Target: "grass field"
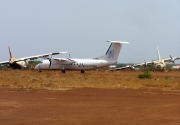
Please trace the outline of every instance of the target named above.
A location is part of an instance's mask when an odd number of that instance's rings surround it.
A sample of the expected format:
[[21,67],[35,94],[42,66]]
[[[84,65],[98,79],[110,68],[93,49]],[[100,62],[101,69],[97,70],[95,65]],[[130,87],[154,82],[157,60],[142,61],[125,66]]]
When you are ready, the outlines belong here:
[[0,70],[0,87],[3,88],[8,88],[29,89],[38,89],[59,90],[64,90],[74,88],[132,88],[134,89],[143,88],[160,89],[166,91],[179,91],[180,93],[180,71],[160,72],[151,72],[152,76],[151,78],[146,78],[142,79],[138,78],[138,75],[143,72],[141,71],[87,71],[83,74],[82,74],[78,71],[68,71],[64,74],[57,70],[45,71],[44,71],[40,73],[34,70],[12,70],[8,69],[10,70]]

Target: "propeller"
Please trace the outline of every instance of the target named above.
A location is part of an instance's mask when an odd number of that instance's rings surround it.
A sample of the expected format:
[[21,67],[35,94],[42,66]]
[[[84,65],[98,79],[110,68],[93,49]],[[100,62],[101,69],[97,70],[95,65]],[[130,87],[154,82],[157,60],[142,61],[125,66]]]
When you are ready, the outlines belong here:
[[49,65],[49,69],[51,66],[52,62],[51,58],[52,60],[52,54],[50,58],[46,58],[49,60],[50,64]]
[[71,59],[71,55],[69,53],[69,58],[66,58],[72,62],[76,62],[75,61]]
[[24,60],[25,64],[24,68],[27,68],[28,65],[27,60],[28,59]]
[[50,63],[49,66],[50,69],[52,62],[50,57],[49,60]]
[[49,60],[49,69],[51,66],[52,62],[51,58],[47,58],[45,59]]
[[152,62],[153,66],[155,63],[153,59]]
[[171,61],[169,61],[175,64],[175,58],[173,58],[170,54]]
[[50,63],[49,64],[49,69],[51,67],[52,63],[52,56],[54,55],[60,54],[63,53],[68,53],[66,52],[59,52],[55,53],[52,53],[51,56],[49,55],[48,55],[45,57],[49,56],[51,57],[47,58],[48,59]]
[[134,66],[136,65],[134,64],[129,67],[134,70],[136,68]]
[[144,59],[144,67],[146,68],[147,67],[147,63]]

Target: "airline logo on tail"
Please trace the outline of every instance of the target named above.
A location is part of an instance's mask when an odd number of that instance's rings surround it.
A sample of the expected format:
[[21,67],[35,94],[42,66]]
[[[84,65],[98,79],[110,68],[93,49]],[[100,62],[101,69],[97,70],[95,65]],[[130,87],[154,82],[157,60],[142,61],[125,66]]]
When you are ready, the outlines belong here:
[[109,52],[108,50],[108,58],[113,58],[114,56],[114,50],[110,50]]

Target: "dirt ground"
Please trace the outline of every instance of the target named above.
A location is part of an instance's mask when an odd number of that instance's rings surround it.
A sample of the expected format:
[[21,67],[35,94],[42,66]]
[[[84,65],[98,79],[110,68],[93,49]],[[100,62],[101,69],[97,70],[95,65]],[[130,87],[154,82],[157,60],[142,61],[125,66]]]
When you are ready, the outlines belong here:
[[39,73],[32,71],[11,70],[7,71],[0,71],[0,125],[54,125],[67,125],[71,124],[76,125],[118,125],[122,124],[127,125],[137,125],[141,124],[146,125],[180,125],[180,72],[176,71],[172,72],[152,72],[152,78],[148,79],[140,79],[136,76],[141,72],[133,72],[129,71],[125,72],[89,71],[84,74],[80,74],[79,72],[67,72],[66,74],[62,74],[58,71],[46,71]]
[[69,125],[71,124],[76,125],[118,125],[122,124],[127,125],[180,125],[180,93],[174,92],[166,92],[154,90],[150,90],[140,89],[136,90],[130,89],[106,89],[84,88],[79,89],[73,89],[65,91],[36,90],[26,91],[14,89],[0,89],[0,124],[3,125]]

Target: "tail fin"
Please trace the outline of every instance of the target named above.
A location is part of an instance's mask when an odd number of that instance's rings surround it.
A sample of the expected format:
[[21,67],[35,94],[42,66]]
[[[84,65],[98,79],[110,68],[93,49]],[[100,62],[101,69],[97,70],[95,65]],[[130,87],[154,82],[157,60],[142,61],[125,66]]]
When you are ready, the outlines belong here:
[[160,52],[159,51],[158,47],[157,47],[158,59],[159,60],[161,60]]
[[121,48],[123,43],[129,44],[128,43],[128,42],[113,41],[108,41],[106,42],[111,42],[111,43],[105,55],[99,58],[102,59],[103,59],[109,62],[117,62],[117,61],[120,51]]
[[14,62],[16,60],[13,56],[11,51],[10,46],[8,46],[9,50],[10,57],[9,61],[12,62]]

